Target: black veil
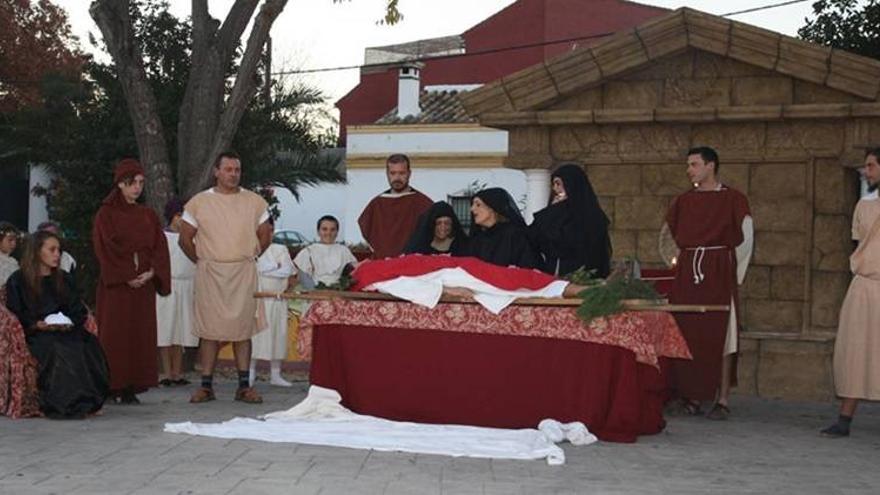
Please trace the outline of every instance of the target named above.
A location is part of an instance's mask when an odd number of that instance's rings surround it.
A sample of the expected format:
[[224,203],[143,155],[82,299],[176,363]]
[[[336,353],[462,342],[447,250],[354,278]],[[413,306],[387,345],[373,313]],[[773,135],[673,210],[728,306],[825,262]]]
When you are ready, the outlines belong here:
[[451,205],[444,201],[434,203],[419,219],[415,230],[406,245],[403,252],[407,254],[419,253],[424,254],[435,254],[436,250],[431,247],[434,237],[435,222],[438,218],[449,217],[452,221],[452,230],[451,235],[453,239],[449,252],[454,255],[459,254],[467,239],[463,228]]

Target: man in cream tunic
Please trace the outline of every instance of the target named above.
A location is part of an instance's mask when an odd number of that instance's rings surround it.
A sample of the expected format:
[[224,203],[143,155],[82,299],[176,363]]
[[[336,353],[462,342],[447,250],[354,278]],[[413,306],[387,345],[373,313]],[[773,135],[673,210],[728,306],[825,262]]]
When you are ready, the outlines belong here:
[[227,152],[220,155],[214,165],[215,187],[197,194],[186,204],[180,231],[180,246],[188,257],[196,264],[194,310],[194,334],[200,338],[201,387],[192,394],[191,402],[198,403],[214,400],[213,385],[213,372],[221,342],[232,342],[239,379],[235,400],[250,403],[261,403],[263,398],[249,385],[249,366],[251,354],[251,337],[259,331],[257,322],[258,304],[254,296],[257,286],[256,258],[264,251],[271,241],[272,228],[269,222],[268,205],[259,195],[240,187],[241,166],[238,154]]
[[833,365],[836,394],[841,398],[841,402],[838,421],[820,432],[825,436],[835,438],[848,436],[851,422],[859,400],[880,400],[880,201],[877,194],[877,188],[880,183],[880,148],[875,148],[867,152],[864,164],[864,174],[871,192],[857,203],[852,219],[852,238],[859,243],[849,260],[853,277],[840,311],[838,330],[835,345]]

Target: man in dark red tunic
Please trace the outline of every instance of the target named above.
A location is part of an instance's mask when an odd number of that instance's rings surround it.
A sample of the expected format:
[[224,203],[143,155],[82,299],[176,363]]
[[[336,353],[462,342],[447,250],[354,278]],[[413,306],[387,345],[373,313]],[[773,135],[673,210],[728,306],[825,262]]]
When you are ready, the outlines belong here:
[[716,401],[707,415],[710,419],[725,419],[729,413],[728,399],[730,387],[735,381],[735,355],[737,351],[737,285],[742,283],[751,253],[753,230],[747,198],[741,193],[721,183],[718,179],[719,160],[716,152],[707,146],[688,150],[687,173],[694,188],[674,199],[668,209],[665,229],[673,237],[679,250],[675,264],[676,276],[669,298],[672,304],[729,305],[730,312],[677,313],[675,317],[693,355],[693,361],[673,360],[669,373],[670,387],[687,413],[700,414],[700,401],[711,400]]
[[100,342],[106,354],[110,370],[111,397],[120,403],[135,404],[139,402],[136,395],[158,385],[156,294],[169,295],[171,279],[169,253],[161,222],[153,210],[136,202],[143,190],[145,172],[137,160],[124,159],[115,167],[113,190],[104,200],[94,220],[92,241],[101,272],[97,286],[97,318]]
[[393,154],[386,160],[386,174],[391,188],[371,200],[358,219],[362,234],[373,250],[372,259],[381,259],[398,256],[402,253],[408,240],[416,228],[420,216],[431,207],[432,201],[425,195],[409,186],[411,173],[409,157],[402,154]]

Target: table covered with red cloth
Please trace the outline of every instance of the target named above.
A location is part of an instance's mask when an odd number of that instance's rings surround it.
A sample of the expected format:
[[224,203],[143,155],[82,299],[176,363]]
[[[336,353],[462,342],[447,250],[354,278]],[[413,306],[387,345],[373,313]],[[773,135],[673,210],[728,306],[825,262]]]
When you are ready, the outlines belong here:
[[302,320],[298,346],[304,359],[311,359],[310,379],[313,384],[338,390],[345,406],[358,413],[391,419],[428,423],[445,423],[510,428],[535,428],[542,419],[551,418],[564,422],[582,421],[602,440],[634,442],[638,435],[657,433],[663,429],[662,405],[667,393],[662,371],[665,358],[691,358],[687,346],[670,314],[658,311],[627,312],[585,324],[577,317],[574,307],[544,306],[510,306],[496,316],[476,304],[442,303],[432,310],[407,302],[333,299],[314,302]]

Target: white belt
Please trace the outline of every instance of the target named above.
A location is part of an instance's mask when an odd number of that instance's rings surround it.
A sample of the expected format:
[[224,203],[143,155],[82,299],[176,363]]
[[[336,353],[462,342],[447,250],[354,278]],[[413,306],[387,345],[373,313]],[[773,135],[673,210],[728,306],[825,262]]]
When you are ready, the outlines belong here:
[[702,271],[702,264],[706,250],[724,250],[731,249],[727,246],[699,246],[686,248],[684,250],[694,251],[694,255],[692,261],[692,269],[695,285],[701,284],[705,279],[705,275]]

